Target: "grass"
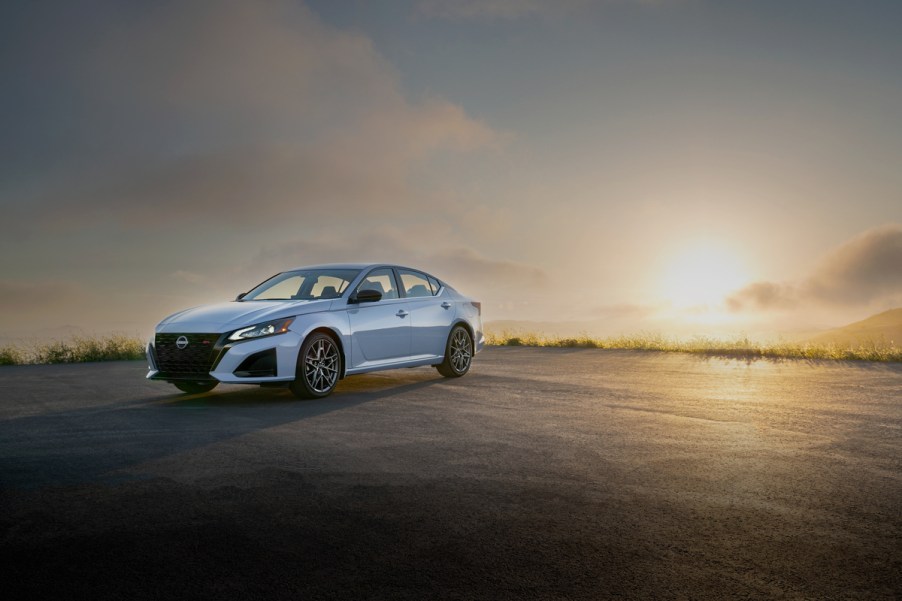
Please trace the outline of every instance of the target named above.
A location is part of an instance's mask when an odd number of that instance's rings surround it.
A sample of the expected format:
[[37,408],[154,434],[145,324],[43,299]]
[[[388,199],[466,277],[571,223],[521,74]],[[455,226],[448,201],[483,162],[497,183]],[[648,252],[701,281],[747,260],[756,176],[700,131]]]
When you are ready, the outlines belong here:
[[55,341],[25,345],[0,345],[0,365],[52,364],[65,363],[76,363],[100,361],[137,360],[145,357],[145,342],[137,337],[115,334],[106,336],[77,336],[67,341]]
[[897,347],[894,343],[851,346],[840,345],[779,342],[775,343],[758,343],[743,337],[727,340],[699,337],[684,340],[656,335],[625,336],[606,338],[596,338],[585,335],[574,337],[547,337],[533,333],[515,334],[504,332],[487,334],[486,339],[488,345],[571,348],[588,348],[672,352],[740,359],[816,359],[850,361],[902,362],[902,347]]
[[[778,342],[766,344],[755,342],[743,337],[727,340],[700,337],[684,340],[655,335],[624,336],[608,338],[598,338],[582,335],[575,337],[548,337],[532,333],[511,333],[504,332],[486,334],[487,345],[510,346],[610,349],[688,353],[698,355],[745,359],[816,359],[854,361],[902,362],[902,347],[897,347],[894,343],[851,346]],[[0,365],[50,364],[126,360],[139,360],[144,358],[144,341],[136,337],[119,334],[106,336],[77,336],[68,341],[56,341],[26,345],[0,345]]]

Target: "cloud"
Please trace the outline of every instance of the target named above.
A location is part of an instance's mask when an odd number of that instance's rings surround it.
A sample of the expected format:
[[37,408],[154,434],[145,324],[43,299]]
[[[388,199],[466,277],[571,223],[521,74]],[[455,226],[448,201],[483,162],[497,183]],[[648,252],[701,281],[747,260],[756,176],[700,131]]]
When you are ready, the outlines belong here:
[[869,230],[847,242],[827,256],[806,286],[806,295],[837,303],[854,303],[867,302],[885,295],[902,291],[902,225],[888,225]]
[[[103,25],[95,25],[91,11],[71,16],[84,22],[65,24],[68,29],[83,30],[84,39],[63,38],[57,70],[78,74],[58,90],[75,108],[55,109],[54,120],[72,118],[59,130],[83,133],[60,138],[67,158],[52,170],[41,164],[40,185],[25,185],[12,204],[55,217],[55,223],[66,227],[90,222],[114,221],[132,226],[183,221],[258,222],[277,216],[335,215],[338,210],[367,214],[413,207],[428,201],[411,188],[411,176],[421,162],[434,159],[440,152],[469,152],[499,144],[503,136],[442,97],[406,98],[396,72],[364,35],[342,31],[324,24],[304,6],[290,1],[193,0],[131,9],[105,10]],[[21,53],[46,62],[46,51],[22,45]]]
[[548,277],[544,270],[518,261],[491,259],[469,248],[459,247],[442,249],[423,256],[424,265],[428,265],[439,274],[449,274],[442,277],[461,282],[461,286],[484,288],[489,287],[524,287],[524,291],[535,295],[537,288],[547,283]]
[[395,263],[422,269],[437,276],[463,292],[472,293],[486,300],[498,300],[509,297],[512,291],[520,290],[527,296],[539,295],[547,287],[549,275],[541,268],[520,262],[490,257],[464,246],[451,244],[436,246],[435,239],[449,240],[453,237],[430,226],[404,229],[389,227],[379,227],[351,236],[328,232],[302,240],[283,243],[263,249],[241,269],[243,279],[255,283],[272,273],[306,264],[365,261]]
[[746,308],[771,309],[793,308],[799,300],[795,285],[761,281],[747,285],[727,298],[727,305],[731,310],[736,311]]
[[0,314],[4,317],[2,325],[5,327],[19,325],[17,320],[26,314],[32,315],[41,313],[53,308],[66,306],[78,301],[83,295],[83,290],[74,283],[62,281],[25,281],[5,279],[0,281]]
[[746,309],[790,309],[802,305],[812,303],[837,306],[864,305],[902,293],[902,225],[886,225],[868,230],[846,242],[823,258],[811,276],[800,282],[793,283],[757,282],[742,289],[727,299],[728,306],[735,311]]
[[416,5],[415,14],[430,18],[455,19],[512,19],[539,13],[548,12],[558,9],[558,5],[571,5],[575,2],[555,2],[551,0],[459,0],[455,1],[431,0],[423,0]]
[[178,270],[171,274],[171,276],[176,279],[185,282],[198,285],[207,283],[210,280],[204,275],[182,270]]
[[660,311],[660,307],[649,305],[630,303],[619,303],[595,307],[592,312],[595,316],[607,319],[621,320],[630,318],[641,319],[651,316]]
[[624,3],[647,5],[656,5],[672,2],[676,0],[422,0],[415,5],[414,13],[425,18],[456,20],[512,20],[537,15],[554,15],[570,13],[593,6],[609,4]]

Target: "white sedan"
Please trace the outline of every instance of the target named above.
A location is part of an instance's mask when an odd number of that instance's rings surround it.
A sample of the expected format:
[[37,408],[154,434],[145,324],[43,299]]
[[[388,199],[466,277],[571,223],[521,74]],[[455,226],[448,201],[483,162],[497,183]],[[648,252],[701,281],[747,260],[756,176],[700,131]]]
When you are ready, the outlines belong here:
[[187,394],[211,391],[219,382],[264,385],[287,386],[300,398],[319,398],[329,395],[344,376],[379,370],[432,365],[445,377],[460,377],[468,372],[473,357],[484,345],[480,303],[467,298],[443,281],[422,271],[393,265],[377,264],[337,264],[306,267],[279,273],[231,302],[200,306],[174,314],[161,321],[147,347],[148,379],[168,381]]

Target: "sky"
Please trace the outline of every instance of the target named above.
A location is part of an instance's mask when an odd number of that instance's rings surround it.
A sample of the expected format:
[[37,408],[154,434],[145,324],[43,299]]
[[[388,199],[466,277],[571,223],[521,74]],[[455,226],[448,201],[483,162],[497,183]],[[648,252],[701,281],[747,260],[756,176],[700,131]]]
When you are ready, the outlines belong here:
[[484,319],[569,323],[601,336],[635,332],[784,335],[837,326],[902,304],[902,4],[896,1],[766,0],[414,0],[400,1],[190,0],[122,3],[89,1],[5,3],[0,7],[0,337],[25,337],[65,331],[149,333],[160,319],[181,308],[232,298],[278,271],[320,262],[385,261],[420,267],[483,302]]

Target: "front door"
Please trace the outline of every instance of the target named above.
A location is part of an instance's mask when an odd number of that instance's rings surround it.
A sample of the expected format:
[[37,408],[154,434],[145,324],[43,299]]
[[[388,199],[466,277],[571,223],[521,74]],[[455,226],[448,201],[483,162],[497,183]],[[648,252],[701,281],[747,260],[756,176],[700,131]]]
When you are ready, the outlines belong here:
[[379,291],[383,295],[380,301],[349,305],[348,310],[352,343],[350,367],[357,368],[380,363],[389,363],[405,359],[411,354],[411,323],[407,300],[400,297],[393,271],[389,268],[380,268],[368,273],[355,292],[367,289]]

